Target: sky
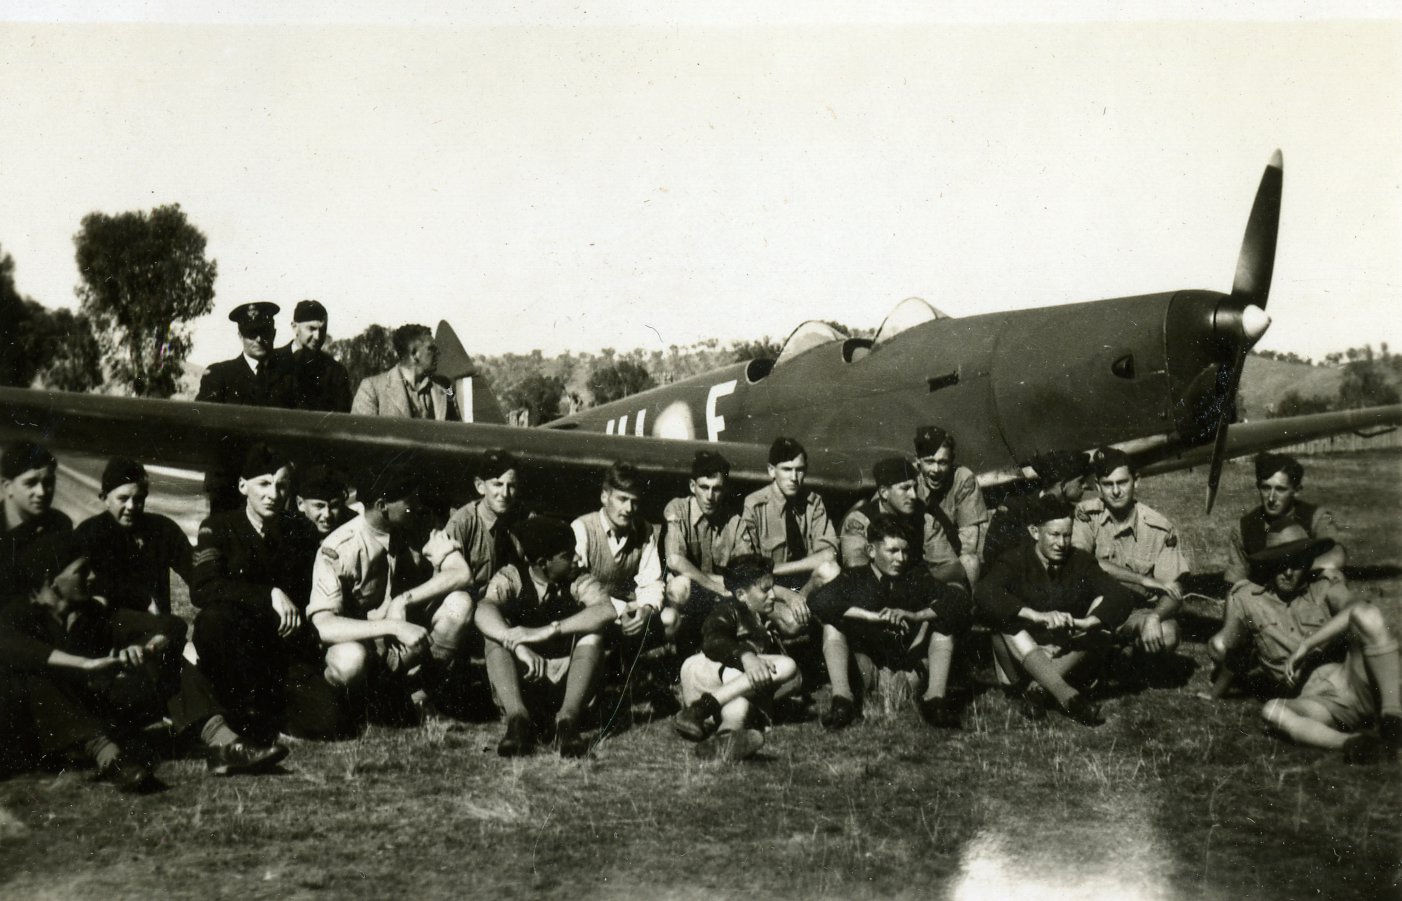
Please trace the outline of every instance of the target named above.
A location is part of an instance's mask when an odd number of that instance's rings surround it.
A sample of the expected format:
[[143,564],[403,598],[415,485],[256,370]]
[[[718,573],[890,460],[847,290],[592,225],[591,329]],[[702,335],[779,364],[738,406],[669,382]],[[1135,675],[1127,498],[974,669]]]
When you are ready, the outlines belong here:
[[1272,150],[1284,151],[1286,187],[1270,312],[1275,322],[1259,346],[1316,356],[1368,342],[1402,347],[1402,150],[1402,21],[1383,4],[1225,4],[1205,21],[1197,4],[1154,5],[1170,21],[1127,18],[1108,4],[1034,7],[1035,23],[1012,16],[1025,5],[714,4],[680,19],[629,4],[545,6],[487,3],[465,18],[436,4],[308,3],[291,19],[274,4],[107,3],[95,22],[86,3],[0,2],[0,249],[15,257],[18,289],[48,306],[74,306],[74,236],[84,215],[180,203],[219,263],[215,312],[196,323],[192,360],[204,365],[237,352],[229,310],[252,299],[281,302],[285,324],[297,299],[315,296],[330,308],[332,335],[350,336],[370,324],[451,321],[471,353],[591,351],[785,335],[805,318],[873,328],[903,297],[920,296],[953,316],[1189,288],[1229,291],[1251,199]]

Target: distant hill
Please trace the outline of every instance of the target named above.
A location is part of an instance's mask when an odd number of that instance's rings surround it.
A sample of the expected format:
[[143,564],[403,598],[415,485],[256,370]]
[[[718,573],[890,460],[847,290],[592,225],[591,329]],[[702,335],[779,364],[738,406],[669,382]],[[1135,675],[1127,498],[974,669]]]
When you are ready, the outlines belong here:
[[1245,413],[1248,418],[1264,418],[1267,410],[1292,389],[1303,398],[1317,397],[1331,399],[1336,398],[1343,376],[1342,367],[1320,366],[1270,359],[1251,354],[1247,359],[1241,380],[1240,393],[1245,405]]

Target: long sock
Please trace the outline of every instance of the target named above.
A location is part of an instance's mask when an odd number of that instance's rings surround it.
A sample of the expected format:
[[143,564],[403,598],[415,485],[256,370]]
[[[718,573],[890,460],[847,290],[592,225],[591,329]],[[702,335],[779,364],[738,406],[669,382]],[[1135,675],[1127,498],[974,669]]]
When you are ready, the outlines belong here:
[[1049,658],[1052,667],[1057,674],[1064,679],[1068,676],[1070,672],[1082,663],[1089,654],[1084,650],[1073,650],[1053,658]]
[[511,652],[500,646],[491,646],[486,649],[485,660],[490,682],[505,713],[509,717],[527,715],[515,659]]
[[995,670],[1004,685],[1016,687],[1021,681],[1021,674],[1009,649],[1005,640],[1001,635],[996,634],[991,637],[991,645],[996,664]]
[[925,699],[945,697],[949,673],[954,650],[954,641],[951,637],[935,632],[931,637],[927,658],[929,671]]
[[560,717],[572,717],[578,719],[593,693],[596,672],[598,671],[603,652],[602,645],[591,643],[577,643],[572,653],[570,667],[566,680],[565,694],[560,711]]
[[102,769],[112,764],[121,755],[121,748],[109,738],[104,735],[100,735],[84,743],[83,750],[96,764],[98,768]]
[[1290,711],[1286,711],[1274,725],[1295,743],[1307,746],[1333,750],[1341,749],[1349,736],[1330,727],[1323,723]]
[[1027,654],[1022,661],[1022,666],[1031,677],[1051,694],[1064,707],[1078,692],[1065,681],[1045,651],[1037,648]]
[[1385,644],[1368,646],[1363,649],[1365,666],[1379,692],[1380,714],[1402,715],[1402,668],[1399,664],[1399,647],[1397,641],[1391,641]]
[[827,667],[833,695],[852,699],[853,695],[849,677],[850,657],[848,644],[844,636],[834,628],[825,625],[822,646],[824,661]]
[[230,728],[221,714],[215,714],[209,718],[201,728],[200,737],[204,744],[210,747],[218,747],[232,743],[238,739],[239,735]]

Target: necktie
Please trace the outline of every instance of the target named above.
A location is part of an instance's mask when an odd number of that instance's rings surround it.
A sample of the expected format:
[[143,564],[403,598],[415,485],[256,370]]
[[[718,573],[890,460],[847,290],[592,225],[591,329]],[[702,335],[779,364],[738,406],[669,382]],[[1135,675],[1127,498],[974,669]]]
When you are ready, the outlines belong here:
[[491,529],[493,540],[493,558],[494,568],[499,568],[509,563],[515,562],[514,546],[510,538],[509,530],[504,520],[499,518]]
[[806,542],[796,513],[792,502],[785,504],[784,513],[787,557],[788,561],[800,560],[807,556]]

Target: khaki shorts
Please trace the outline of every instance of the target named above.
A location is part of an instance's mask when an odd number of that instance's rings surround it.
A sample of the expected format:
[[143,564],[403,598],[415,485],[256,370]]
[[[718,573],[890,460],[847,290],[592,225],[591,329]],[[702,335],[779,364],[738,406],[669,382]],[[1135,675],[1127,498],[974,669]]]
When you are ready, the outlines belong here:
[[1368,678],[1362,652],[1356,648],[1350,648],[1344,661],[1324,663],[1314,669],[1309,675],[1299,694],[1299,699],[1313,701],[1325,707],[1341,729],[1348,731],[1365,725],[1372,720],[1376,713],[1374,693]]
[[[744,675],[742,671],[724,665],[702,654],[698,653],[689,657],[683,662],[680,672],[680,680],[683,705],[689,705],[697,702],[702,695],[713,693],[726,683]],[[769,661],[781,659],[781,655],[760,654],[761,659]]]

